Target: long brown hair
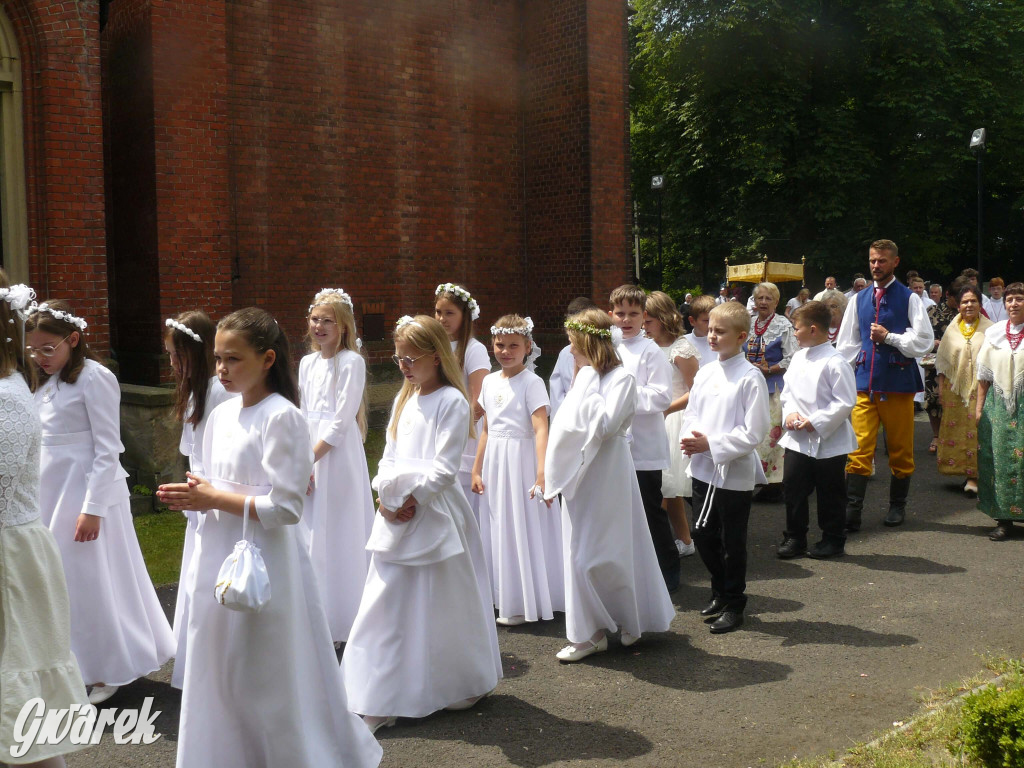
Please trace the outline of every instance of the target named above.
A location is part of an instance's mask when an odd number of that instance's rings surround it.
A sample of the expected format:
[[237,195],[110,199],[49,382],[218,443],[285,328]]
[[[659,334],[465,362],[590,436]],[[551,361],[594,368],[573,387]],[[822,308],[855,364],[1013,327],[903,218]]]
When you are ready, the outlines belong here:
[[597,372],[602,376],[622,364],[610,337],[612,322],[608,314],[598,309],[589,309],[572,316],[568,319],[567,324],[582,325],[598,331],[609,331],[608,337],[568,327],[567,332],[569,340],[573,347],[585,356]]
[[[28,317],[25,324],[25,334],[37,330],[63,338],[78,334],[77,344],[71,345],[70,338],[68,342],[71,347],[68,361],[58,374],[60,381],[71,384],[76,382],[84,367],[86,359],[99,360],[86,343],[85,334],[78,326],[66,320],[60,319],[44,310],[32,312]],[[45,306],[57,312],[63,312],[73,316],[75,312],[67,301],[56,299],[44,302]],[[49,380],[49,376],[39,368],[37,387]]]
[[[213,354],[215,327],[207,313],[197,310],[180,313],[175,320],[199,336],[200,342],[173,326],[167,326],[164,335],[165,341],[170,341],[181,366],[180,376],[176,370],[175,404],[174,409],[176,418],[194,426],[199,424],[205,416],[209,382],[214,370],[214,358]],[[190,396],[193,407],[189,411]]]
[[271,349],[275,351],[275,361],[267,372],[266,382],[269,390],[281,395],[298,407],[300,402],[297,381],[291,366],[288,340],[284,331],[270,314],[258,307],[247,307],[231,313],[218,323],[217,330],[231,331],[242,335],[250,346],[260,354]]
[[[440,362],[438,373],[442,384],[457,389],[469,403],[468,397],[461,368],[455,359],[447,334],[438,320],[425,315],[416,315],[413,320],[396,329],[394,333],[395,342],[406,341],[425,354],[437,354]],[[406,379],[396,399],[389,428],[389,435],[393,440],[397,438],[397,425],[402,412],[410,397],[417,391],[418,387]],[[471,413],[468,422],[468,437],[475,436]]]
[[[462,311],[462,320],[458,334],[455,356],[460,369],[465,369],[465,354],[468,345],[473,336],[472,323],[472,310],[467,301],[456,293],[451,291],[443,291],[435,295],[435,305],[442,299],[447,299]],[[454,285],[454,287],[464,290],[469,295],[469,291],[460,285]]]

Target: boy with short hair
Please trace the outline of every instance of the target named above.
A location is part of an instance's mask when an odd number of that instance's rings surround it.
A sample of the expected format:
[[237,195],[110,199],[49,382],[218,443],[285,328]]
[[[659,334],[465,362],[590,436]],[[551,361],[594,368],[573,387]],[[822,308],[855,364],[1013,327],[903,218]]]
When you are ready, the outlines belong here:
[[693,330],[686,335],[686,339],[697,349],[700,355],[699,362],[699,367],[703,367],[718,356],[709,350],[707,337],[708,331],[709,313],[716,305],[715,298],[709,295],[702,295],[692,301],[689,308],[690,323]]
[[612,291],[610,298],[612,322],[622,330],[623,340],[617,351],[625,369],[634,377],[636,386],[636,406],[632,423],[630,448],[651,536],[665,582],[670,593],[678,588],[680,577],[679,554],[666,510],[662,508],[662,471],[669,468],[669,443],[664,423],[664,412],[672,403],[672,367],[658,345],[642,333],[645,317],[646,292],[637,286],[626,283]]
[[[818,559],[844,555],[845,541],[845,467],[848,453],[857,448],[857,440],[849,419],[857,398],[856,380],[852,368],[828,340],[832,313],[823,303],[812,301],[794,312],[795,336],[801,349],[794,355],[785,375],[781,401],[785,433],[778,443],[785,447],[784,488],[786,507],[786,528],[783,541],[777,551],[778,558],[787,559],[807,554]],[[812,491],[817,491],[817,517],[823,538],[807,552],[807,535],[809,519],[808,497]]]
[[767,386],[763,375],[742,355],[742,346],[748,335],[750,319],[742,304],[726,302],[710,311],[708,339],[710,350],[719,357],[700,369],[695,377],[681,433],[680,446],[691,459],[690,469],[693,479],[693,508],[699,511],[693,538],[701,558],[711,575],[712,599],[700,613],[710,622],[710,631],[715,634],[734,631],[742,625],[746,598],[745,592],[747,528],[754,486],[767,482],[756,449],[768,432],[770,424]]

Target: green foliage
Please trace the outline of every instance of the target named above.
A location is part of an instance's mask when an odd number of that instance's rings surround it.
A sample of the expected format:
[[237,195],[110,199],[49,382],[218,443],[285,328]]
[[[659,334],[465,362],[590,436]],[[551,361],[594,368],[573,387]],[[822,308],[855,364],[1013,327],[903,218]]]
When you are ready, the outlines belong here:
[[132,486],[131,493],[137,496],[153,496],[153,491],[149,487],[141,484],[137,484]]
[[[987,274],[1012,273],[1012,257],[1024,255],[1024,4],[985,0],[788,0],[634,0],[631,72],[633,186],[638,208],[644,283],[676,289],[696,281],[709,289],[722,278],[726,255],[739,262],[760,253],[793,262],[806,255],[809,267],[846,275],[865,270],[867,243],[887,236],[900,244],[902,265],[940,277],[975,262],[976,214],[976,164],[967,147],[971,130],[985,125],[990,140],[985,160]],[[662,194],[662,261],[657,260],[658,194]],[[650,176],[665,175],[664,191],[650,190]]]
[[180,512],[164,510],[153,514],[140,515],[133,518],[133,522],[148,572],[155,586],[161,586],[177,582],[180,574],[185,529],[187,520]]
[[1010,768],[1024,765],[1024,689],[1016,688],[1011,690],[989,687],[966,698],[963,708],[963,744],[967,751],[985,766],[1003,766]]

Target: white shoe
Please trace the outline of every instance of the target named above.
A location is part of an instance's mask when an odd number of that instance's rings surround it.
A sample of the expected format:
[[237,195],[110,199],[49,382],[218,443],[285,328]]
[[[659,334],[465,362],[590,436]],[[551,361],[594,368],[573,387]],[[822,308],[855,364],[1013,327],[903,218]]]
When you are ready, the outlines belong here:
[[367,726],[372,734],[374,734],[380,729],[384,727],[393,727],[398,719],[394,716],[390,717],[368,716],[362,716],[362,720]]
[[620,646],[627,647],[631,646],[640,640],[640,636],[635,636],[631,634],[624,629],[622,629],[620,635]]
[[600,640],[595,643],[590,641],[580,644],[569,644],[562,649],[556,654],[556,658],[561,661],[570,662],[576,662],[596,653],[607,651],[608,645],[607,637],[605,634]]
[[691,541],[691,543],[687,544],[677,538],[675,542],[680,558],[691,556],[696,552],[695,544]]
[[95,684],[92,688],[88,695],[88,701],[92,704],[99,704],[106,701],[116,694],[120,686],[112,686],[101,684]]
[[448,711],[461,711],[469,709],[474,706],[480,701],[492,693],[488,692],[477,697],[471,697],[447,706],[444,709]]
[[509,617],[498,617],[496,620],[496,624],[509,627],[518,626],[526,623],[525,616],[521,615]]

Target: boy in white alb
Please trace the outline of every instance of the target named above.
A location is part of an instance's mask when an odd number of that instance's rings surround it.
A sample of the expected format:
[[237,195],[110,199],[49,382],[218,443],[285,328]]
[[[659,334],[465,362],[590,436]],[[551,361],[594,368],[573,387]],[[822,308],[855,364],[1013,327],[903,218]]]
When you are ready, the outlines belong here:
[[[806,554],[818,559],[844,555],[845,535],[845,467],[848,453],[858,447],[850,419],[857,395],[855,376],[850,365],[829,342],[830,310],[823,302],[810,301],[794,312],[795,336],[801,348],[793,357],[785,375],[781,401],[785,433],[778,443],[785,447],[784,488],[786,507],[786,528],[783,541],[777,551],[778,558],[787,559]],[[823,538],[808,552],[807,537],[809,516],[808,497],[817,490],[817,515]]]
[[662,471],[669,468],[669,443],[664,424],[664,412],[672,403],[672,367],[657,344],[642,333],[645,316],[646,293],[637,286],[626,284],[615,289],[610,296],[612,322],[622,331],[623,341],[617,350],[624,367],[635,379],[637,395],[635,412],[631,430],[631,453],[650,531],[660,567],[670,593],[678,588],[680,576],[679,555],[666,510],[662,508]]
[[716,634],[733,631],[741,626],[746,602],[745,589],[747,528],[754,486],[766,482],[756,448],[769,431],[768,392],[764,377],[740,352],[749,331],[750,318],[742,304],[730,302],[716,306],[711,312],[708,337],[710,350],[720,358],[700,368],[695,379],[681,432],[680,446],[691,458],[690,470],[693,478],[693,509],[698,511],[693,538],[701,558],[711,575],[712,600],[700,613],[711,622],[710,631]]
[[716,299],[709,295],[702,295],[693,300],[690,304],[689,313],[690,326],[694,329],[685,336],[697,350],[699,354],[699,367],[703,367],[709,363],[717,359],[717,354],[710,352],[707,336],[710,311],[716,306]]

